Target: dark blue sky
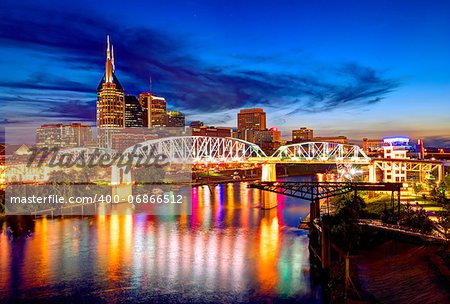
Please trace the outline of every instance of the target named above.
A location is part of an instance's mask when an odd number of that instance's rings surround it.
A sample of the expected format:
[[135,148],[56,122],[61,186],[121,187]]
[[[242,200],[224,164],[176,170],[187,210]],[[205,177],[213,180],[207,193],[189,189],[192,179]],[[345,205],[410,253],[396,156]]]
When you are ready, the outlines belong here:
[[278,126],[288,135],[290,129],[305,126],[315,129],[317,135],[346,135],[353,139],[397,135],[425,137],[429,144],[450,145],[450,1],[206,1],[135,1],[116,3],[112,1],[74,1],[68,4],[63,1],[3,1],[0,5],[0,90],[1,122],[2,126],[37,125],[47,122],[95,121],[96,88],[104,69],[105,36],[108,32],[115,47],[116,73],[127,93],[137,94],[148,89],[148,79],[151,74],[154,92],[165,97],[170,107],[185,111],[188,121],[200,119],[211,125],[235,126],[238,108],[263,106],[268,113],[268,126]]

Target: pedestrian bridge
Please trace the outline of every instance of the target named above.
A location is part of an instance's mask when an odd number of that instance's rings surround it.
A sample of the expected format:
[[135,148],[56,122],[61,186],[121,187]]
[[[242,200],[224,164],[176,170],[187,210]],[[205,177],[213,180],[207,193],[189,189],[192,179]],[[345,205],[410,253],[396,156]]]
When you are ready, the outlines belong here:
[[[159,155],[163,155],[166,161],[171,164],[190,164],[194,165],[207,164],[242,164],[247,163],[262,164],[262,181],[276,181],[276,164],[282,163],[303,164],[336,164],[339,171],[345,171],[354,164],[369,164],[371,160],[358,145],[323,142],[309,142],[280,146],[271,156],[267,156],[265,152],[257,145],[240,139],[202,136],[175,136],[149,140],[136,144],[126,149],[121,153],[110,149],[74,148],[61,151],[59,152],[66,157],[71,154],[74,159],[83,161],[90,157],[101,157],[105,152],[109,158],[124,157],[130,159],[132,164],[139,164],[143,158],[150,158]],[[113,181],[131,181],[131,177],[119,178],[113,177]],[[113,172],[121,172],[120,168],[113,166]]]
[[200,136],[178,136],[149,140],[132,146],[126,149],[124,153],[136,157],[149,156],[153,153],[165,155],[170,163],[198,164],[205,163],[212,164],[235,163],[302,163],[326,163],[337,164],[341,163],[364,164],[368,164],[371,160],[358,145],[354,145],[324,142],[310,142],[281,146],[271,156],[267,156],[263,150],[257,145],[240,139]]
[[165,161],[171,164],[199,165],[258,164],[262,166],[262,181],[276,181],[276,164],[335,164],[340,177],[351,179],[351,172],[354,165],[367,165],[369,169],[369,180],[376,183],[380,172],[384,175],[383,181],[387,181],[386,176],[391,171],[398,167],[408,172],[418,174],[420,179],[426,174],[434,172],[437,177],[436,182],[441,182],[443,174],[443,164],[435,161],[404,159],[370,159],[358,145],[324,142],[307,142],[281,146],[269,157],[258,145],[239,139],[231,138],[200,136],[173,136],[149,140],[130,146],[121,153],[112,149],[89,148],[76,148],[60,151],[66,158],[68,153],[75,159],[82,162],[90,155],[100,157],[107,157],[111,159],[130,159],[127,164],[141,164],[142,158],[150,158],[155,155],[162,155]]

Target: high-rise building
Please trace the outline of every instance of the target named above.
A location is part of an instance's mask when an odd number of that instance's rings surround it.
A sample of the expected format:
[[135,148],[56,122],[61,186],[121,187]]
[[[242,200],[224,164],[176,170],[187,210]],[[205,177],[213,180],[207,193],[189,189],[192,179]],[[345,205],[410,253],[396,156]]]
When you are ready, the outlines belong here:
[[125,98],[125,127],[142,127],[143,125],[142,112],[142,108],[137,98],[133,95],[126,95]]
[[184,127],[185,125],[185,115],[179,111],[169,110],[164,114],[164,125],[168,127]]
[[92,130],[90,126],[79,123],[73,123],[71,124],[45,124],[38,128],[36,134],[36,146],[41,148],[44,147],[50,148],[55,147],[84,147],[89,146],[93,144]]
[[125,121],[124,90],[115,74],[114,50],[112,46],[110,45],[109,36],[107,36],[107,44],[106,55],[105,72],[103,77],[98,86],[97,91],[97,126],[99,129],[99,145],[106,147],[111,147],[111,133],[115,131],[107,131],[110,130],[115,130],[125,127]]
[[261,147],[262,150],[268,154],[272,154],[281,144],[281,133],[279,129],[275,127],[273,127],[267,130],[256,131],[254,135],[254,142]]
[[297,130],[292,130],[292,142],[294,143],[298,143],[303,142],[312,141],[314,136],[313,135],[313,130],[305,127],[303,127]]
[[144,92],[139,95],[139,101],[141,105],[143,114],[143,126],[149,128],[154,127],[165,126],[164,122],[166,111],[166,100],[162,97],[156,96],[148,92]]
[[252,129],[256,131],[266,130],[266,114],[262,108],[253,108],[251,109],[241,109],[237,116],[238,127],[238,131],[242,131],[246,129]]

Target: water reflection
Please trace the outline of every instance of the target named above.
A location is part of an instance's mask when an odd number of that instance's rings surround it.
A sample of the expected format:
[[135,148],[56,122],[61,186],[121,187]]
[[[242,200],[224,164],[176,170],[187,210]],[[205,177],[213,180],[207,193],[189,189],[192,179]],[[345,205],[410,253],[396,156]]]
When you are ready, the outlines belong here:
[[248,189],[246,183],[219,185],[211,189],[205,186],[192,189],[192,216],[148,216],[144,214],[99,216],[95,217],[35,220],[31,236],[9,236],[4,223],[0,237],[0,299],[22,300],[31,297],[43,301],[82,300],[86,302],[138,301],[227,302],[269,301],[278,298],[290,300],[320,300],[310,282],[306,233],[297,230],[298,218],[307,214],[309,205],[283,196],[273,195],[279,206],[269,211],[259,209],[261,194],[257,189]]

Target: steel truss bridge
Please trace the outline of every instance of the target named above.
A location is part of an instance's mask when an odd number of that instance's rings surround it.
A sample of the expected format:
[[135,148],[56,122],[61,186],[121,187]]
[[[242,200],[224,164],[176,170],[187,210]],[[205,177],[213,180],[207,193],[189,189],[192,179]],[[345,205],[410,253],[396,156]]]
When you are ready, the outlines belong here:
[[309,142],[290,145],[282,146],[275,151],[273,155],[267,156],[261,148],[257,145],[240,139],[200,136],[179,136],[177,137],[172,137],[149,140],[127,148],[124,153],[135,157],[150,156],[154,153],[162,154],[168,157],[168,161],[172,163],[183,163],[187,164],[206,163],[212,164],[227,163],[322,163],[344,164],[346,163],[361,164],[368,164],[371,160],[363,151],[359,146],[345,144],[322,142]]
[[[99,158],[103,157],[112,158],[124,155],[132,159],[134,164],[139,158],[157,155],[163,155],[168,162],[174,164],[219,164],[263,164],[263,180],[273,182],[276,178],[275,165],[280,163],[291,164],[335,164],[341,177],[348,176],[353,165],[369,165],[369,177],[371,182],[377,182],[377,170],[382,171],[385,175],[399,167],[409,172],[420,172],[421,177],[438,170],[437,182],[442,180],[443,168],[443,163],[417,160],[372,159],[366,155],[362,149],[356,145],[324,142],[307,142],[281,146],[269,157],[258,145],[240,139],[202,136],[173,136],[145,141],[134,145],[128,148],[121,153],[112,149],[96,148],[72,148],[59,151],[57,156],[69,160],[83,162],[90,157]],[[386,175],[382,180],[389,180]],[[399,161],[402,165],[396,165]]]
[[269,159],[278,162],[283,162],[294,163],[298,162],[321,163],[325,163],[329,162],[334,163],[339,163],[368,164],[371,160],[359,146],[355,145],[335,143],[325,142],[306,142],[302,143],[292,144],[279,147]]

